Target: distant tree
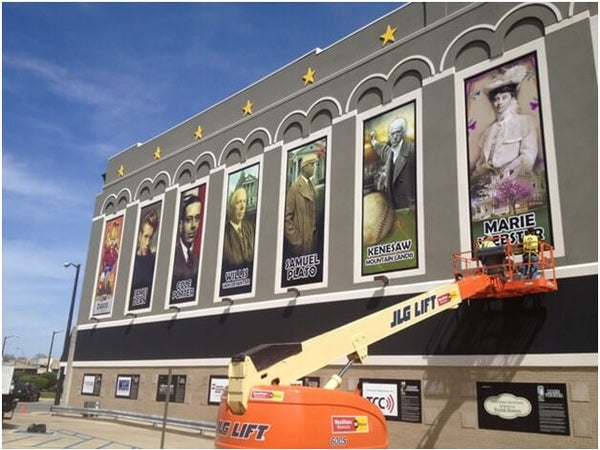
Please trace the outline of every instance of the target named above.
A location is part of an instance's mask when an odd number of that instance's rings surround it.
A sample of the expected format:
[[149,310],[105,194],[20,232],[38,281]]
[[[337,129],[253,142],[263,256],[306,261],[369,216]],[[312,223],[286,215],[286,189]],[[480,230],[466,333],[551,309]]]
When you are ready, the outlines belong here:
[[48,385],[47,389],[51,391],[55,391],[56,390],[57,380],[57,373],[53,372],[48,372],[44,374],[44,376],[48,381]]
[[16,356],[13,354],[7,353],[3,355],[3,361],[14,361],[16,360]]
[[34,355],[33,359],[38,359],[47,358],[47,354],[42,353],[38,353]]
[[41,391],[49,390],[51,391],[56,388],[57,375],[52,372],[41,373],[43,374],[30,375],[26,374],[22,374],[19,381],[26,382],[30,382],[36,385],[37,388]]
[[57,374],[53,372],[46,372],[39,375],[40,377],[41,378],[45,380],[45,385],[44,390],[54,391],[56,389],[57,379]]
[[509,214],[516,214],[516,204],[522,201],[529,199],[533,193],[533,189],[528,185],[526,185],[516,180],[507,180],[500,183],[496,188],[496,200],[500,202],[506,202],[509,206]]

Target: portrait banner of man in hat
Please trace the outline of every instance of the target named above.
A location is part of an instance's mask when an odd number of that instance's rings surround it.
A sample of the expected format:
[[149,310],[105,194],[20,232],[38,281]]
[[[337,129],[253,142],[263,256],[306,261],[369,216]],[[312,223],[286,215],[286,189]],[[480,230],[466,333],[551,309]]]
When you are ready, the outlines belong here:
[[527,228],[534,227],[539,237],[551,243],[552,238],[544,139],[542,132],[542,113],[536,52],[529,54],[498,66],[464,80],[468,147],[471,228],[473,236],[472,242],[481,240],[486,235],[500,236],[514,244],[520,243]]
[[363,177],[362,192],[362,276],[418,268],[417,185],[416,102],[412,101],[363,120],[362,173]]
[[327,154],[327,138],[324,137],[301,147],[287,151],[285,208],[283,228],[284,232],[283,253],[281,273],[281,286],[286,287],[317,283],[323,281],[324,212],[325,206]]

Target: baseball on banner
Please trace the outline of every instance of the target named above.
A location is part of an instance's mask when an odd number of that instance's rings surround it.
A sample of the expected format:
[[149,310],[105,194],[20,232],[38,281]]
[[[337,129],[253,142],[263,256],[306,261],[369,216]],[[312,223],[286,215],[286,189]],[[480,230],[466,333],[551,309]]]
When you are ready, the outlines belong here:
[[379,192],[373,192],[366,195],[363,199],[363,237],[364,245],[373,245],[378,243],[388,234],[392,227],[394,219],[394,211],[387,197],[383,194]]

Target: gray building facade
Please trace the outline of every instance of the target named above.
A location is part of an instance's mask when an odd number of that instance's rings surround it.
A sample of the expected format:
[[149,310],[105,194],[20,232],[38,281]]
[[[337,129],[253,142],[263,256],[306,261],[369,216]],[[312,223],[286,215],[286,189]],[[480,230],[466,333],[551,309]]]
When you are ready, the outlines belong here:
[[[301,341],[452,280],[451,256],[487,234],[519,242],[529,226],[554,245],[559,291],[534,298],[473,300],[372,346],[368,363],[354,368],[345,378],[343,389],[354,390],[357,385],[413,386],[417,396],[411,414],[399,408],[387,411],[391,447],[597,447],[597,231],[598,227],[597,194],[597,3],[411,3],[368,25],[326,49],[314,51],[147,142],[127,149],[109,159],[103,189],[97,196],[76,329],[68,355],[62,355],[68,373],[62,403],[76,407],[93,398],[101,407],[161,414],[167,368],[178,376],[171,416],[215,421],[217,408],[210,397],[222,382],[230,356],[261,343]],[[315,158],[312,231],[299,232],[309,249],[293,249],[292,218],[302,214],[288,198],[309,154]],[[385,174],[381,155],[390,145],[392,123],[404,121],[404,142],[410,142],[400,190],[405,195],[386,200],[379,187]],[[529,399],[538,421],[510,420],[485,409],[486,391]],[[514,123],[494,116],[494,89],[513,85]],[[515,152],[524,169],[498,170],[491,153]],[[541,419],[550,398],[558,399],[560,423],[551,426]],[[188,274],[178,278],[178,246],[189,248]],[[341,359],[311,376],[323,382],[345,362]],[[145,223],[151,223],[150,251],[141,250]],[[240,189],[246,199],[237,223],[235,204]],[[541,385],[546,404],[527,397]],[[522,190],[512,198],[506,192],[511,182]],[[245,235],[238,249],[233,232]],[[374,277],[386,275],[387,286]]]

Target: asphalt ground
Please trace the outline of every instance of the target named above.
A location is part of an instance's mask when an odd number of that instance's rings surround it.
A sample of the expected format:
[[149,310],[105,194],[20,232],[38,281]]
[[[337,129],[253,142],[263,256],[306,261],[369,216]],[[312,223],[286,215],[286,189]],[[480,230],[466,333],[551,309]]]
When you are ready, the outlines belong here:
[[[2,447],[10,449],[31,448],[77,448],[96,449],[125,448],[156,449],[161,448],[162,427],[145,424],[141,422],[118,420],[98,417],[94,418],[85,418],[80,415],[58,415],[32,407],[30,403],[19,404],[11,419],[3,419],[2,426]],[[202,435],[198,432],[174,427],[167,427],[164,440],[164,448],[214,448],[214,437],[206,434]],[[34,424],[46,424],[46,433],[35,433],[27,432],[27,426]]]

